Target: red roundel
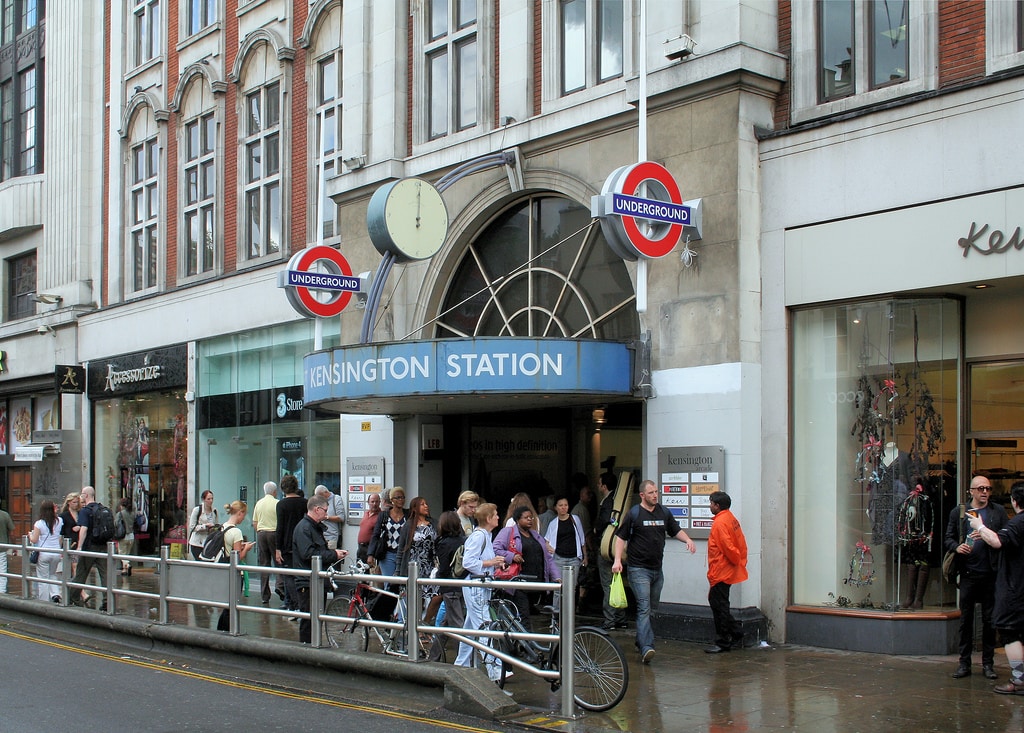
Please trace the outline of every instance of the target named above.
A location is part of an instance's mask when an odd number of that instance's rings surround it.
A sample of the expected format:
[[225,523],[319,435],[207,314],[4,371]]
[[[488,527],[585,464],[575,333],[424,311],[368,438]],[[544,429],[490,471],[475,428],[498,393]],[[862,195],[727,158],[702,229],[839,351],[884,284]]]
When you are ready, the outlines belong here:
[[[350,265],[340,252],[328,246],[314,246],[297,253],[288,267],[297,271],[309,272],[315,263],[323,263],[323,268],[336,275],[353,276]],[[339,315],[348,305],[352,297],[352,291],[342,291],[335,293],[333,297],[324,303],[316,298],[310,288],[302,286],[294,286],[294,293],[302,307],[313,316],[327,318]]]
[[[631,166],[621,184],[620,190],[623,194],[635,196],[643,183],[648,182],[649,187],[662,188],[661,194],[670,202],[679,205],[683,204],[682,195],[675,180],[665,167],[655,162],[646,161]],[[629,241],[641,255],[651,258],[659,258],[668,254],[678,242],[683,231],[683,224],[670,224],[659,228],[661,236],[653,238],[641,229],[636,218],[628,216],[622,216],[622,226]],[[648,195],[647,198],[660,198],[662,197]]]

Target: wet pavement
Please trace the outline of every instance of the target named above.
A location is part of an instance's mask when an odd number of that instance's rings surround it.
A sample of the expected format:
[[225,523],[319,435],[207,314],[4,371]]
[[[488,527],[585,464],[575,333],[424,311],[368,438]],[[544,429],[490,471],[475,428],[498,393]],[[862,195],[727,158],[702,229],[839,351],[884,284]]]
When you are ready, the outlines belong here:
[[[660,640],[652,664],[641,665],[630,630],[612,633],[629,658],[630,688],[622,703],[607,713],[585,713],[570,721],[559,717],[561,698],[547,683],[520,671],[505,686],[522,709],[506,721],[536,729],[598,733],[609,731],[640,731],[646,733],[729,730],[738,731],[800,730],[827,733],[910,731],[1024,731],[1024,696],[1005,696],[992,693],[993,682],[982,678],[977,660],[971,677],[955,681],[951,675],[956,666],[956,656],[891,656],[772,644],[717,655],[705,654],[699,644]],[[297,640],[297,624],[280,611],[278,615],[241,614],[243,634]],[[218,613],[171,603],[170,623],[215,629]],[[121,597],[118,613],[156,620],[156,604],[148,599]],[[158,578],[150,568],[137,569],[131,578],[117,578],[119,587],[156,592]],[[996,668],[1004,682],[1009,672],[1001,648],[996,654]],[[250,606],[259,606],[258,589],[243,601]],[[8,593],[20,592],[20,580],[11,581]],[[12,557],[11,570],[16,572],[18,560]],[[270,608],[280,608],[274,595]],[[353,689],[352,695],[368,694]]]

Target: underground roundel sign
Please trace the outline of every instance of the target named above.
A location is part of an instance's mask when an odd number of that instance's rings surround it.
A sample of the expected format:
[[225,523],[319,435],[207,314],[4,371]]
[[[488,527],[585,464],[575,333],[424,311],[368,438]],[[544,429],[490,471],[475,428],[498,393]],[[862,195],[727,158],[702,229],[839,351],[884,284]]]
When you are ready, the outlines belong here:
[[677,183],[665,167],[655,162],[645,161],[616,169],[607,179],[601,194],[592,198],[592,215],[601,220],[602,230],[614,251],[624,259],[653,258],[664,257],[675,247],[684,231],[693,239],[700,239],[700,200],[684,202]]
[[289,302],[298,313],[305,316],[327,318],[339,315],[348,305],[354,292],[360,291],[360,279],[352,275],[351,267],[339,251],[327,246],[314,246],[295,253],[290,260],[286,271],[279,273],[278,286],[285,288]]

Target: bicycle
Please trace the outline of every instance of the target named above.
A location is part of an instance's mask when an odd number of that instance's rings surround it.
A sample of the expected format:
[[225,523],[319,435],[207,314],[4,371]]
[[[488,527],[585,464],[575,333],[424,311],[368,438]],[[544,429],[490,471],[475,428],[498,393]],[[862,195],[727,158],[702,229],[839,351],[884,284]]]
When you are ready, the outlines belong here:
[[[341,644],[343,634],[354,634],[358,628],[360,636],[359,646],[363,652],[369,651],[371,637],[375,638],[383,654],[403,657],[407,656],[406,633],[404,629],[391,629],[360,623],[362,621],[388,621],[404,625],[406,614],[405,586],[398,592],[377,587],[366,581],[358,581],[349,596],[335,596],[324,610],[327,615],[355,619],[350,622],[324,621],[324,635],[329,645],[337,649]],[[337,589],[339,581],[344,583],[348,575],[366,574],[370,567],[358,560],[353,565],[342,571],[332,571],[331,579]],[[426,657],[431,641],[429,637],[421,634],[418,645],[421,658]]]
[[[627,660],[620,647],[600,628],[580,625],[573,634],[574,683],[574,700],[581,707],[590,711],[605,712],[621,702],[627,690],[629,678]],[[510,637],[510,633],[529,633],[523,625],[516,607],[507,597],[494,594],[487,604],[491,621],[482,627],[486,630],[504,631],[505,637],[488,637],[487,644],[498,651],[515,656],[535,667],[546,670],[559,670],[559,642],[546,643]],[[482,653],[484,665],[500,665],[499,687],[503,689],[510,665],[496,656],[486,660],[486,654]],[[557,613],[551,613],[550,634],[559,635],[559,626]],[[550,682],[553,693],[560,688],[560,678]]]

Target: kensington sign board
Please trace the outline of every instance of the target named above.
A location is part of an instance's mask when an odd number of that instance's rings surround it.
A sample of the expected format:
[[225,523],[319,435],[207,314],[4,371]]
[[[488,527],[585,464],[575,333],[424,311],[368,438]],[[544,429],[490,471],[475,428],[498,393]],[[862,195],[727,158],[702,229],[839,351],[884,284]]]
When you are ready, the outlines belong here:
[[601,220],[602,230],[612,249],[623,259],[635,260],[641,257],[650,259],[664,257],[673,249],[684,233],[692,240],[700,239],[702,226],[702,203],[700,199],[684,202],[676,181],[664,166],[649,160],[616,169],[607,179],[600,195],[592,198],[592,216]]
[[[338,315],[348,306],[353,293],[360,291],[360,279],[352,275],[351,266],[340,252],[330,247],[321,245],[308,248],[295,253],[290,260],[286,271],[278,274],[278,287],[285,288],[289,302],[297,312],[308,317],[328,318]],[[328,300],[320,300],[315,296],[316,291],[332,293]]]

